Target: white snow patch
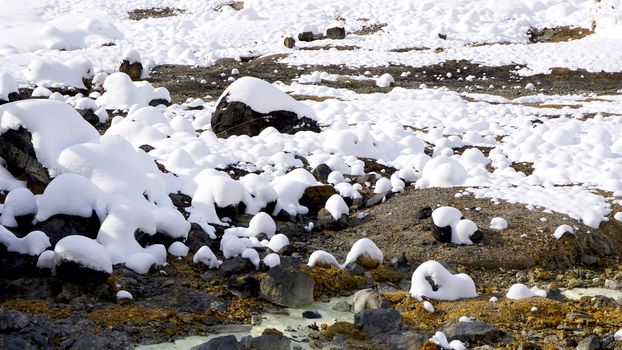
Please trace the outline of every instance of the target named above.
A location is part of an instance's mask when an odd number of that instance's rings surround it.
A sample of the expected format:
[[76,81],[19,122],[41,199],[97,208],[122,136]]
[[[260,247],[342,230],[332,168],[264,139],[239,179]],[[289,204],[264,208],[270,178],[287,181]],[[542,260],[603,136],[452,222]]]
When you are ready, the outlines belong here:
[[506,298],[516,300],[525,299],[533,297],[547,297],[547,292],[538,288],[537,286],[530,288],[523,284],[518,283],[511,286],[506,294]]
[[[473,280],[467,275],[462,273],[453,275],[448,271],[437,261],[430,260],[420,265],[414,272],[412,276],[412,282],[410,292],[412,297],[422,300],[424,296],[429,298],[441,300],[454,300],[464,298],[469,298],[478,297]],[[427,278],[430,278],[438,288],[434,290]]]

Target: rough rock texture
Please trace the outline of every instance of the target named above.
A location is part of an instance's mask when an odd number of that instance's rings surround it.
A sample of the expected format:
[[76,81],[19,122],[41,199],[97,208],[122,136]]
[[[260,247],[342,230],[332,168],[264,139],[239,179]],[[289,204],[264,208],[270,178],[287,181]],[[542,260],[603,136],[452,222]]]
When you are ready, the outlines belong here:
[[16,101],[20,99],[21,97],[19,93],[20,92],[12,92],[8,94],[8,101],[6,100],[0,99],[0,105],[7,103]]
[[332,195],[336,193],[334,187],[330,185],[319,185],[315,186],[307,187],[304,192],[300,200],[300,204],[308,208],[309,212],[308,215],[316,216],[322,208],[324,208],[327,201]]
[[441,330],[447,337],[450,341],[456,339],[465,342],[472,342],[477,341],[483,343],[495,343],[501,340],[505,333],[493,325],[477,321],[470,322],[459,322],[449,325]]
[[275,304],[287,307],[297,307],[309,304],[313,302],[313,291],[314,281],[309,275],[299,270],[292,268],[285,268],[278,266],[269,270],[267,276],[263,278],[260,284],[260,289],[261,297]]
[[130,80],[136,81],[140,80],[143,68],[142,64],[139,62],[135,62],[131,63],[127,60],[123,60],[119,68],[119,72],[125,73],[132,79]]
[[390,307],[391,305],[389,301],[379,293],[374,291],[371,289],[365,289],[358,291],[353,295],[352,304],[352,313],[358,313],[365,310],[378,309],[382,308],[385,309]]
[[338,230],[347,227],[348,221],[348,214],[343,214],[339,219],[335,219],[329,211],[324,208],[319,210],[318,215],[317,226],[321,229],[325,229]]
[[291,340],[283,335],[281,334],[268,334],[267,335],[265,331],[261,336],[253,338],[251,341],[251,348],[259,350],[291,350]]
[[307,131],[320,132],[317,122],[307,117],[299,118],[297,114],[289,111],[273,111],[269,113],[260,113],[255,111],[249,106],[240,101],[228,102],[226,97],[221,100],[212,116],[211,123],[213,131],[220,137],[228,137],[234,135],[241,135],[256,136],[264,129],[268,127],[274,127],[282,133],[287,133],[291,134],[301,131]]
[[30,132],[21,127],[16,130],[8,130],[0,135],[0,157],[6,161],[8,171],[14,176],[18,178],[24,178],[34,183],[40,187],[45,187],[51,180],[48,172],[46,168],[38,162],[32,142],[32,136]]
[[0,276],[3,278],[10,278],[8,279],[18,278],[24,276],[37,276],[39,272],[36,265],[37,261],[37,256],[24,255],[13,252],[8,252],[5,246],[0,242]]
[[229,335],[227,336],[223,336],[212,339],[205,343],[198,345],[192,347],[191,350],[240,350],[244,348],[241,343],[237,341],[236,337],[233,335]]
[[444,243],[450,243],[451,241],[452,233],[452,229],[449,225],[442,227],[437,226],[434,222],[431,222],[431,232],[433,237],[438,241]]
[[288,48],[292,48],[295,47],[295,39],[291,37],[286,37],[284,40],[284,46]]
[[335,27],[331,28],[326,29],[326,37],[330,39],[343,39],[346,37],[346,33],[345,28],[341,27]]
[[397,310],[391,309],[375,309],[371,310],[365,310],[354,315],[354,327],[361,330],[372,338],[381,339],[400,329],[401,315]]
[[74,235],[80,235],[95,239],[96,239],[101,224],[99,219],[95,212],[92,212],[91,217],[87,218],[61,214],[55,215],[42,222],[36,223],[34,226],[35,229],[45,232],[48,236],[53,247],[60,239],[61,239],[67,236]]

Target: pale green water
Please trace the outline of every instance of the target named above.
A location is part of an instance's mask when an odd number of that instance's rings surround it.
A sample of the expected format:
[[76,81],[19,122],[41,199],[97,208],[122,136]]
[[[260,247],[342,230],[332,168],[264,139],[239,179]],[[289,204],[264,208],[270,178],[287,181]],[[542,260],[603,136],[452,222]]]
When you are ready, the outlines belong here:
[[567,289],[562,291],[562,294],[566,297],[573,300],[578,300],[582,297],[587,296],[605,296],[613,299],[618,300],[622,299],[622,291],[604,288],[574,288],[572,289]]
[[[138,350],[188,350],[193,346],[201,344],[213,338],[226,335],[234,335],[239,339],[245,336],[250,335],[254,337],[261,335],[264,329],[269,328],[275,328],[282,332],[292,340],[292,345],[296,344],[300,345],[304,349],[309,349],[308,342],[296,342],[307,338],[308,330],[307,326],[316,323],[318,326],[323,323],[331,324],[337,321],[353,322],[354,315],[349,312],[340,312],[331,309],[336,303],[345,298],[336,298],[327,303],[323,302],[316,302],[302,309],[284,309],[288,314],[274,313],[268,313],[262,314],[262,321],[260,325],[252,326],[249,332],[244,331],[220,333],[206,336],[194,336],[181,339],[174,342],[156,344],[152,345],[140,345],[135,348]],[[306,319],[302,317],[302,311],[311,310],[318,311],[323,317],[319,319]]]

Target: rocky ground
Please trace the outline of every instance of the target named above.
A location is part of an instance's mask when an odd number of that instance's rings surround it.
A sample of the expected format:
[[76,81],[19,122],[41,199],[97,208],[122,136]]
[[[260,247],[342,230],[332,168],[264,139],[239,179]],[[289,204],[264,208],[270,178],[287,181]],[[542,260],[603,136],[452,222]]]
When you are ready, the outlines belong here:
[[[218,270],[209,270],[202,264],[192,264],[192,252],[204,245],[218,248],[219,240],[210,240],[198,226],[193,226],[186,244],[190,247],[190,255],[141,276],[119,265],[107,280],[50,275],[30,267],[33,261],[18,261],[3,249],[0,259],[4,266],[0,278],[0,349],[60,348],[65,349],[119,349],[174,340],[182,337],[207,334],[228,325],[258,323],[258,315],[286,306],[295,306],[309,295],[279,290],[289,282],[311,293],[313,300],[324,300],[336,296],[350,296],[362,289],[350,305],[341,306],[356,313],[354,324],[317,319],[317,327],[309,329],[296,340],[312,348],[393,349],[439,348],[427,340],[439,329],[450,338],[465,341],[470,348],[549,349],[577,347],[581,349],[622,349],[622,342],[613,339],[613,333],[622,328],[622,301],[604,297],[585,297],[575,302],[562,296],[559,289],[582,287],[603,287],[622,290],[622,223],[611,218],[598,229],[586,227],[563,215],[526,209],[524,205],[478,199],[467,193],[457,198],[460,188],[416,190],[409,186],[405,192],[398,195],[365,193],[365,200],[355,204],[347,223],[328,223],[309,232],[305,228],[309,222],[322,223],[321,208],[332,191],[320,188],[309,189],[302,201],[312,209],[309,216],[277,219],[278,231],[285,233],[293,244],[281,252],[281,267],[256,269],[246,258],[227,259]],[[485,67],[466,62],[447,62],[442,65],[418,68],[396,66],[377,68],[345,68],[348,75],[392,73],[398,87],[441,86],[463,92],[483,92],[512,98],[529,92],[512,86],[532,83],[551,95],[582,92],[609,93],[620,90],[620,74],[556,70],[552,74],[518,78],[515,67]],[[297,68],[278,63],[279,55],[240,62],[225,59],[210,67],[159,66],[153,69],[150,82],[169,89],[175,104],[190,98],[217,99],[228,84],[219,75],[236,67],[242,75],[252,75],[272,82],[277,80],[288,82],[308,70],[344,74],[343,66]],[[432,301],[434,312],[425,311],[421,302],[408,296],[411,274],[418,265],[430,258],[441,262],[452,272],[465,272],[474,279],[479,297],[455,301]],[[438,242],[431,233],[429,211],[439,205],[450,205],[458,208],[482,230],[483,240],[468,247]],[[355,263],[344,269],[306,266],[308,255],[318,249],[330,250],[341,262],[354,242],[363,236],[372,239],[385,254],[384,264],[369,270]],[[212,349],[219,343],[230,348],[249,346],[265,349],[300,345],[269,329],[263,336],[238,342],[223,338],[201,348]],[[547,289],[548,297],[516,301],[505,298],[508,287],[516,282]],[[379,88],[372,81],[338,80],[323,85],[350,89],[360,93],[385,92],[392,88]],[[551,239],[554,229],[565,222],[578,227],[574,235],[565,235],[559,240]],[[509,222],[508,230],[498,231],[488,228],[491,218],[502,216]],[[483,87],[460,78],[470,75],[491,77]],[[120,286],[132,293],[134,299],[117,301],[115,296]],[[251,217],[229,210],[234,223],[245,225]],[[368,160],[368,168],[389,174],[394,170]],[[63,218],[59,225],[69,229],[86,223]],[[188,205],[187,198],[175,194],[173,200],[181,208]],[[529,170],[528,164],[514,164],[518,170]],[[447,69],[463,72],[446,78]],[[457,322],[464,315],[477,322]],[[398,78],[404,71],[411,71],[410,77]],[[319,181],[327,174],[315,171]],[[213,86],[200,81],[218,81]],[[313,99],[313,96],[296,96],[300,99]]]

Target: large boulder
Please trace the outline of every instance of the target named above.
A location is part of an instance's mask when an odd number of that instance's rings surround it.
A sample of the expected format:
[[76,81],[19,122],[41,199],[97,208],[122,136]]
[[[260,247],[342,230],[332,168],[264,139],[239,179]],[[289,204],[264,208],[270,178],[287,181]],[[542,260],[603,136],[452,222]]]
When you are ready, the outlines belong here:
[[214,132],[220,137],[228,137],[234,135],[244,135],[255,136],[268,127],[272,127],[282,133],[288,133],[292,134],[299,131],[320,131],[314,112],[307,106],[297,101],[273,85],[263,80],[251,77],[242,77],[230,85],[223,93],[217,102],[216,110],[212,116],[211,125]]
[[372,338],[380,340],[386,338],[389,334],[394,333],[400,330],[401,316],[399,312],[393,309],[374,309],[370,310],[364,310],[354,315],[354,327],[362,331]]
[[93,239],[97,238],[97,235],[100,228],[100,220],[94,211],[91,216],[87,218],[78,216],[61,214],[54,215],[43,221],[35,224],[34,229],[46,232],[50,239],[50,243],[54,246],[60,240],[65,237],[73,235],[78,235],[87,237]]
[[493,325],[477,321],[473,321],[471,322],[461,322],[453,323],[443,328],[442,332],[446,335],[448,340],[459,340],[463,342],[472,342],[476,341],[487,344],[499,342],[505,335],[504,332]]
[[15,130],[9,129],[0,135],[0,158],[4,159],[6,163],[6,167],[9,172],[15,176],[24,174],[32,184],[39,185],[35,187],[45,187],[51,180],[47,170],[37,159],[34,147],[32,141],[32,134],[22,126]]
[[269,270],[267,276],[263,278],[260,284],[260,294],[262,298],[277,305],[288,307],[298,307],[307,305],[313,302],[313,293],[314,281],[309,275],[297,269],[290,267],[285,268],[278,266]]
[[222,336],[214,338],[206,342],[192,347],[191,350],[239,350],[243,349],[242,344],[238,341],[234,335],[229,335],[227,336]]

